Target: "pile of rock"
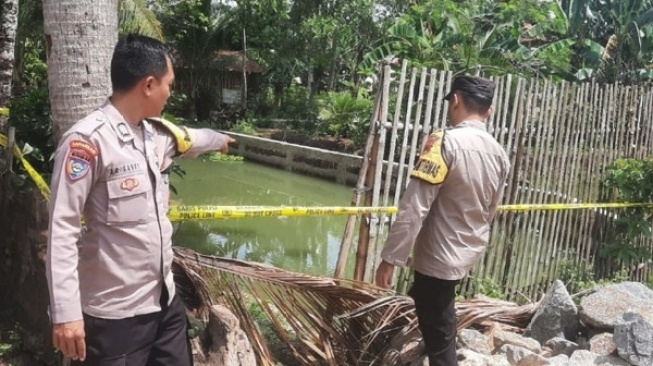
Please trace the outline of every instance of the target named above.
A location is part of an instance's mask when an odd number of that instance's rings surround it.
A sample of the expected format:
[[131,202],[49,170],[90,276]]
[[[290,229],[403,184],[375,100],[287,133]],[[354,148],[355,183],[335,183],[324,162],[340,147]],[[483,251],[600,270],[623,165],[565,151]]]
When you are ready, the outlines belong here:
[[524,335],[497,330],[491,330],[484,334],[472,329],[464,329],[458,336],[459,366],[591,366],[632,365],[653,366],[653,291],[641,283],[627,282],[605,286],[582,299],[580,307],[576,306],[561,281],[556,281],[549,290],[541,303]]

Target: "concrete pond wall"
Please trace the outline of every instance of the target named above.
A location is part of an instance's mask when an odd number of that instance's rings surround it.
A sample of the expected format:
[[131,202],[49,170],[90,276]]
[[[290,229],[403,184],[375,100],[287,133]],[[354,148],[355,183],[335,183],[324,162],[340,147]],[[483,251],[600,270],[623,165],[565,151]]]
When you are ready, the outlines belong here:
[[250,161],[261,163],[294,172],[317,177],[354,187],[357,181],[363,157],[316,148],[304,146],[237,133],[225,132],[237,140],[230,149],[231,153],[241,156]]

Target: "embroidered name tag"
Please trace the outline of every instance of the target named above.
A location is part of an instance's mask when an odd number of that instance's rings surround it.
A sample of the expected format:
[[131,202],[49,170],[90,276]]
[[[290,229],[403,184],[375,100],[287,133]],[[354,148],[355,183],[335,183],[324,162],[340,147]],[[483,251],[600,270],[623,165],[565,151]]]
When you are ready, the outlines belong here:
[[425,144],[424,148],[414,169],[411,173],[412,177],[418,178],[433,184],[439,184],[443,182],[448,172],[448,167],[442,155],[442,144],[444,136],[444,131],[438,131],[429,136]]
[[108,178],[112,178],[121,175],[131,175],[132,173],[144,171],[143,170],[138,162],[130,162],[132,163],[127,163],[119,165],[115,165],[110,167],[107,172]]
[[87,175],[95,158],[98,154],[98,151],[95,146],[87,142],[79,140],[74,140],[70,142],[68,155],[66,159],[66,174],[71,181],[76,181]]

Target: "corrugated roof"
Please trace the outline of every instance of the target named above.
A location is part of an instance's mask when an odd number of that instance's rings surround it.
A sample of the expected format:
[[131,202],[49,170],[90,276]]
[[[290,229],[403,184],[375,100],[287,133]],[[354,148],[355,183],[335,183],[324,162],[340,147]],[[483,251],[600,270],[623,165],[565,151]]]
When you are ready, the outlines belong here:
[[220,50],[216,52],[218,59],[223,62],[223,66],[224,70],[236,72],[238,71],[242,71],[243,67],[243,61],[245,58],[245,68],[246,72],[253,73],[262,73],[264,70],[262,66],[258,63],[245,57],[241,51],[227,50]]

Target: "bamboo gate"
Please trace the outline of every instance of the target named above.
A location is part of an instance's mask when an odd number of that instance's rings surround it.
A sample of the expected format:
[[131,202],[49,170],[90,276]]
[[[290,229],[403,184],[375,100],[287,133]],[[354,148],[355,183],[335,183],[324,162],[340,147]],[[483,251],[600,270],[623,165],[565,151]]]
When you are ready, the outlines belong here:
[[[605,168],[617,158],[642,158],[651,154],[653,142],[653,88],[648,86],[602,85],[591,83],[578,84],[540,79],[527,79],[509,75],[491,78],[497,85],[494,102],[495,112],[487,122],[489,132],[504,146],[510,157],[512,167],[502,204],[584,203],[599,202],[607,197],[600,187]],[[620,263],[602,258],[598,253],[610,235],[610,224],[618,211],[594,208],[579,210],[555,210],[499,211],[492,227],[490,243],[482,259],[461,284],[461,294],[472,295],[488,280],[497,285],[512,299],[518,296],[536,297],[570,265],[580,270],[590,270],[599,278],[611,276],[621,267]],[[408,69],[405,60],[400,69],[384,65],[361,170],[352,205],[397,205],[423,143],[432,130],[445,128],[447,107],[442,101],[449,89],[453,73],[423,68]],[[354,279],[371,281],[388,227],[395,215],[364,215],[360,227]],[[357,218],[351,217],[346,226],[335,276],[342,277]],[[630,271],[632,280],[645,281],[651,272],[650,263],[642,263]],[[400,275],[398,290],[405,290],[407,281],[405,271]],[[653,242],[643,239],[643,244],[653,253]]]

